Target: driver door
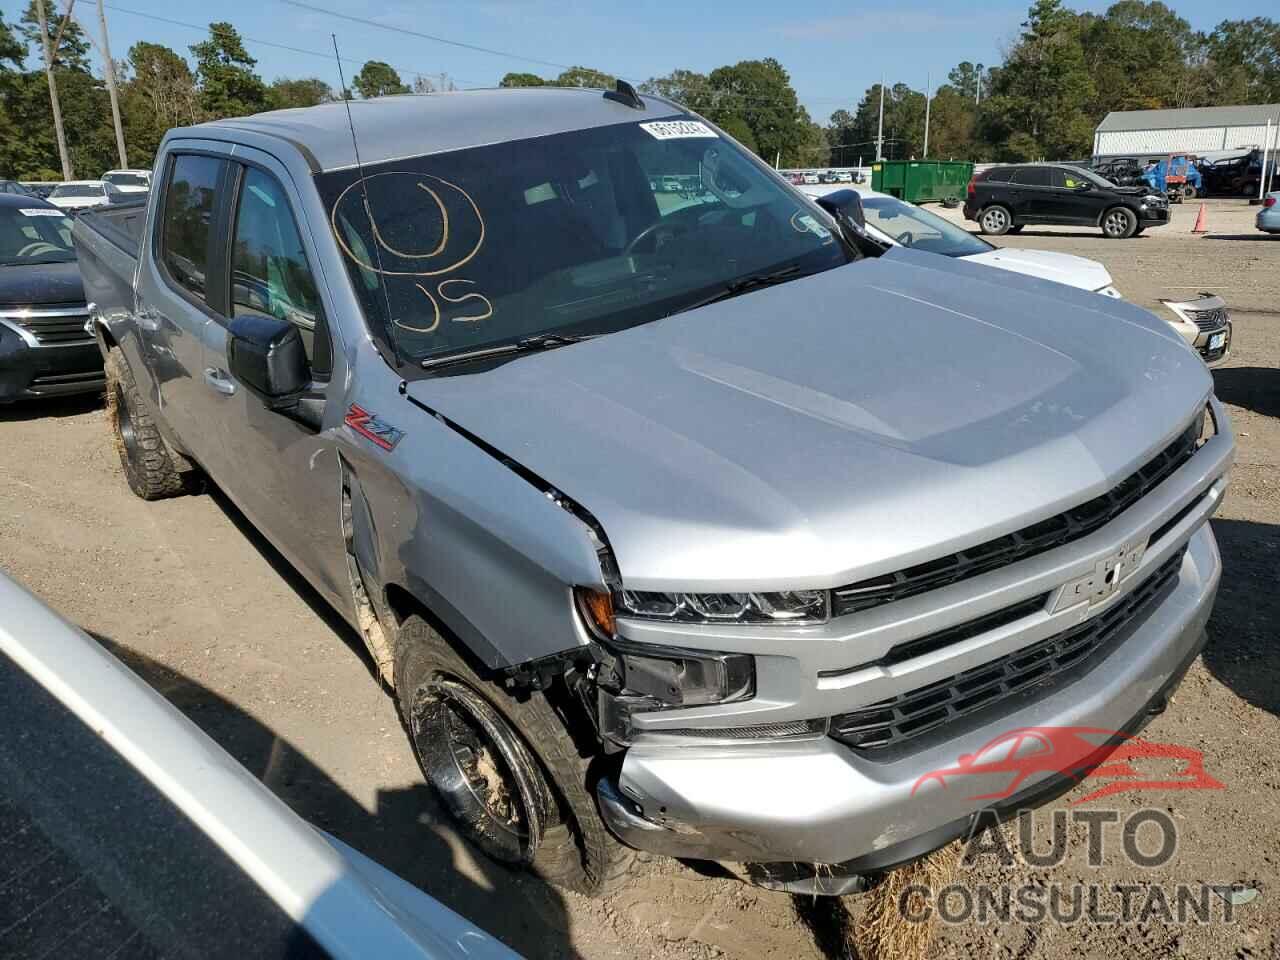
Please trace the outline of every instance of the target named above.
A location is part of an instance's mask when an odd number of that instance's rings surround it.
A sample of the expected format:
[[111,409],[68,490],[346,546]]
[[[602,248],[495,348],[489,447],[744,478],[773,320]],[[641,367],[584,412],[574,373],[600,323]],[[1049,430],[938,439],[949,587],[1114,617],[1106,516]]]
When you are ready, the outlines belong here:
[[229,285],[227,316],[216,317],[210,327],[210,359],[223,386],[215,422],[208,426],[218,434],[219,462],[215,479],[283,555],[333,604],[350,617],[352,605],[341,522],[341,471],[331,430],[316,431],[272,411],[229,372],[227,358],[228,324],[232,318],[253,313],[293,321],[302,335],[314,379],[326,396],[325,423],[333,423],[333,410],[342,404],[342,380],[332,375],[334,353],[320,279],[311,266],[318,261],[303,220],[295,215],[300,203],[286,169],[268,155],[255,150],[239,150],[231,177],[226,274]]

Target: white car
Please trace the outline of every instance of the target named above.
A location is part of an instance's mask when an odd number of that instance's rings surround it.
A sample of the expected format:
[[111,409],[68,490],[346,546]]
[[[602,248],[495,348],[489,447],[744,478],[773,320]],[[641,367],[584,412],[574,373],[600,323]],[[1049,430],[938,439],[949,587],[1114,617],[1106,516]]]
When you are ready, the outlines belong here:
[[151,182],[151,171],[144,169],[119,169],[106,171],[101,179],[105,182],[110,184],[122,193],[129,194],[143,194],[150,190]]
[[[520,960],[515,953],[434,899],[337,839],[305,822],[235,759],[100,645],[60,618],[0,571],[0,790],[4,856],[0,858],[0,888],[19,919],[0,931],[0,955],[7,957],[324,957],[341,960]],[[289,748],[263,727],[253,738],[286,756]],[[177,686],[200,691],[202,704],[215,702],[213,693],[185,682]]]
[[821,182],[819,176],[815,173],[810,172],[803,174],[803,185],[817,185]]
[[[1116,298],[1121,298],[1106,267],[1094,260],[1058,252],[997,247],[959,226],[921,207],[864,187],[853,187],[860,196],[867,221],[868,234],[882,243],[900,245],[956,258],[962,258],[997,268],[1050,280]],[[801,192],[816,199],[833,191],[828,185],[816,190],[801,187]]]
[[76,212],[118,201],[122,195],[116,187],[102,180],[72,181],[59,184],[48,197],[49,202],[70,213]]

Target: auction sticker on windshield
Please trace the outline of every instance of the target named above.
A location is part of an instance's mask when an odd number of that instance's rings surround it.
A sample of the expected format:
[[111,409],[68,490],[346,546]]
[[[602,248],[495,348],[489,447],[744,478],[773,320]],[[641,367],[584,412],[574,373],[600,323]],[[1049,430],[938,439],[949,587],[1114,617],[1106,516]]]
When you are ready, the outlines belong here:
[[656,139],[662,140],[686,138],[718,138],[717,134],[704,123],[696,121],[675,120],[677,121],[658,121],[642,123],[638,125]]
[[48,216],[57,217],[66,216],[63,210],[55,208],[53,209],[45,208],[23,208],[18,211],[24,216],[31,217],[46,217]]

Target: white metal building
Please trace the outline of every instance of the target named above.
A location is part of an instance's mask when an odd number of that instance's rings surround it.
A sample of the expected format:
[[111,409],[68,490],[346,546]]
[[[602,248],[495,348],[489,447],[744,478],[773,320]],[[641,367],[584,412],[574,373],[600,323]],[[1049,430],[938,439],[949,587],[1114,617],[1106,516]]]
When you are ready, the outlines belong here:
[[[1213,152],[1255,148],[1275,149],[1280,141],[1280,104],[1234,106],[1110,112],[1095,131],[1093,157],[1129,157],[1186,152],[1202,155]],[[1267,119],[1271,120],[1271,134],[1267,140]]]

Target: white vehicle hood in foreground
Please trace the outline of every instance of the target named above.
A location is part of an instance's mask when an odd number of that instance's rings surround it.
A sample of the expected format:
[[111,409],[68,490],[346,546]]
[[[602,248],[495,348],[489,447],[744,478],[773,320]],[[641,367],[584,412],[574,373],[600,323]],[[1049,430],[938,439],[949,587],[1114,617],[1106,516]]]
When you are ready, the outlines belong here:
[[1029,249],[1002,248],[986,253],[963,258],[969,261],[1009,271],[1050,280],[1085,290],[1096,291],[1112,285],[1112,279],[1106,268],[1099,262],[1081,257],[1057,252]]

